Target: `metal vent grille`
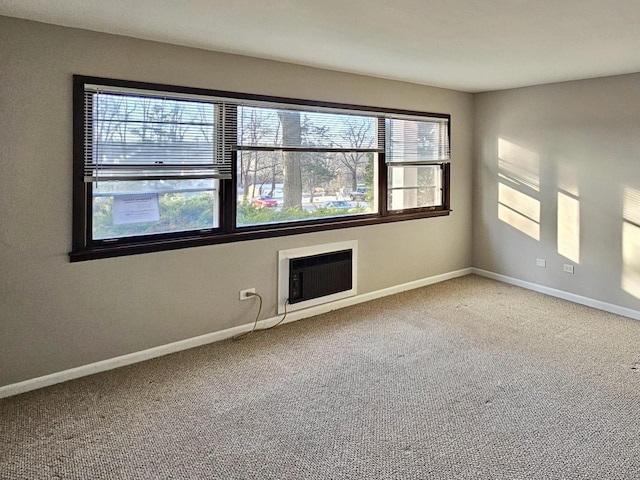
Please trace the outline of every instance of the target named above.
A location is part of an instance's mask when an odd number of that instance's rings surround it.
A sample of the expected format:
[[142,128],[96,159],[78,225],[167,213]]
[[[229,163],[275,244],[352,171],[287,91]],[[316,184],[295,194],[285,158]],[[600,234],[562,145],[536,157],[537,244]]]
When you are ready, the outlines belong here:
[[340,251],[289,259],[289,303],[293,304],[304,301],[334,294],[340,292],[351,290],[353,286],[352,269],[353,251],[349,249]]

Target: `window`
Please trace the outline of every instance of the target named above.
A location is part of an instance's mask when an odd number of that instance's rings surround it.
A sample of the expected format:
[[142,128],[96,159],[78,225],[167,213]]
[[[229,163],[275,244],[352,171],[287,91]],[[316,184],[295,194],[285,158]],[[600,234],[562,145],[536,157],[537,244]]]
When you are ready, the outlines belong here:
[[416,120],[417,119],[386,118],[385,122],[386,144],[386,160],[388,167],[388,208],[391,212],[417,208],[436,208],[445,205],[445,189],[443,188],[444,170],[450,157],[449,152],[448,119],[433,118]]
[[[377,183],[377,161],[378,155],[377,118],[372,116],[265,107],[239,106],[237,110],[238,126],[237,186],[238,204],[236,227],[289,222],[335,217],[355,216],[367,213],[377,213],[378,207],[373,194]],[[354,198],[358,189],[366,189],[367,194]]]
[[131,237],[156,236],[171,233],[198,230],[211,230],[219,227],[219,179],[230,178],[230,162],[218,162],[216,128],[219,107],[211,102],[153,97],[142,93],[111,93],[99,86],[85,85],[85,110],[84,181],[90,194],[90,240],[99,242]]
[[434,216],[449,214],[449,116],[279,98],[74,76],[74,212],[72,261],[114,256]]

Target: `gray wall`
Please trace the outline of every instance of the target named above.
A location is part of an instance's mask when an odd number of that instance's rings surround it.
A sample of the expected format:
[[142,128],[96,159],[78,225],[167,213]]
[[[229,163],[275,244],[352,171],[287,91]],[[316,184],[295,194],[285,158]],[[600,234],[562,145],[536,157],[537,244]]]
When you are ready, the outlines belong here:
[[[640,309],[640,110],[640,74],[635,74],[479,94],[475,96],[474,193],[474,266],[509,276],[633,309]],[[563,273],[564,263],[575,265],[575,275]],[[536,258],[547,259],[547,269],[535,267]]]
[[[277,250],[351,239],[359,240],[359,293],[364,293],[471,266],[471,220],[473,98],[470,94],[169,45],[0,17],[0,272],[0,386],[250,322],[255,314],[255,304],[237,300],[239,289],[254,287],[266,297],[264,316],[275,316]],[[68,255],[71,245],[72,156],[72,74],[79,74],[207,88],[452,114],[452,216],[294,236],[69,264]]]

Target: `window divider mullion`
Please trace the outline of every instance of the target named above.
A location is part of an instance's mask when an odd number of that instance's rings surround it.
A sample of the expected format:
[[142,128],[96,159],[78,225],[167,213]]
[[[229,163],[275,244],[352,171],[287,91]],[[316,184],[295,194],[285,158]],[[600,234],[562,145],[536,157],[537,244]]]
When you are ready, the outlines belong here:
[[237,195],[236,191],[237,177],[238,151],[231,147],[237,145],[237,106],[233,104],[226,104],[221,106],[221,109],[229,109],[234,111],[221,113],[220,118],[224,118],[224,134],[220,140],[219,148],[225,151],[229,148],[229,152],[231,156],[231,178],[226,180],[221,180],[222,200],[222,205],[220,209],[220,225],[223,233],[233,233],[236,229],[237,203]]
[[388,199],[388,170],[386,160],[386,121],[385,117],[378,117],[378,147],[383,151],[378,156],[378,209],[380,216],[384,217],[388,215],[387,203]]
[[89,200],[91,197],[90,187],[84,183],[85,145],[86,140],[85,131],[85,100],[84,81],[80,78],[74,76],[73,83],[73,137],[81,141],[74,141],[73,156],[73,209],[72,213],[73,219],[72,242],[72,247],[75,251],[80,250],[88,244],[90,239],[91,216],[87,214],[90,205]]
[[444,188],[443,197],[443,205],[446,210],[451,210],[450,197],[450,177],[451,179],[450,170],[450,162],[446,162],[442,164],[443,172],[443,190]]

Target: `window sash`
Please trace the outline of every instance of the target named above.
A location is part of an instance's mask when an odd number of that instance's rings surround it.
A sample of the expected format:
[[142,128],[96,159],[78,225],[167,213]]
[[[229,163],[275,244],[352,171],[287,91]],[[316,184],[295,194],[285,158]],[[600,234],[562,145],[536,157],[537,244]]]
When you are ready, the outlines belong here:
[[[163,94],[91,85],[84,85],[84,182],[177,179],[231,179],[232,158],[230,149],[222,150],[221,142],[225,137],[224,104],[197,96]],[[182,112],[192,115],[191,119],[181,119]],[[200,120],[192,116],[201,114]]]
[[108,190],[102,185],[97,189],[92,187],[92,240],[96,242],[110,242],[114,240],[165,236],[197,231],[211,231],[219,227],[219,180],[207,179],[198,186],[191,186],[189,181],[179,180],[172,180],[172,185],[148,183],[141,190],[137,188],[140,182],[132,181],[112,183],[116,190]]
[[421,209],[430,209],[443,207],[445,203],[446,173],[447,164],[443,163],[435,164],[417,164],[410,166],[398,166],[394,164],[388,164],[388,186],[387,190],[389,211],[394,212]]

